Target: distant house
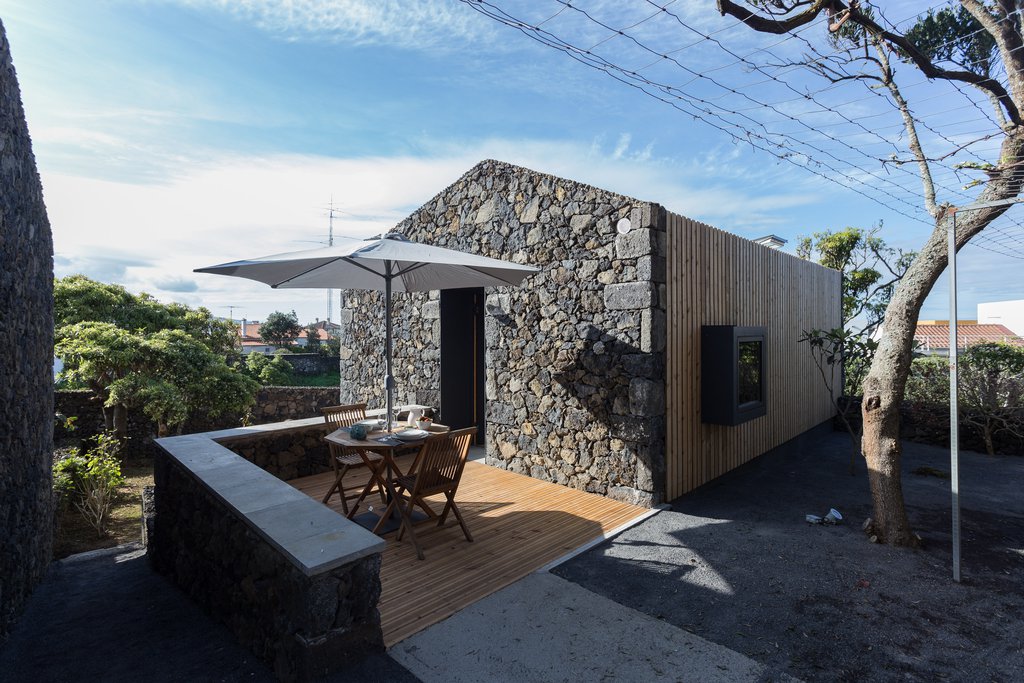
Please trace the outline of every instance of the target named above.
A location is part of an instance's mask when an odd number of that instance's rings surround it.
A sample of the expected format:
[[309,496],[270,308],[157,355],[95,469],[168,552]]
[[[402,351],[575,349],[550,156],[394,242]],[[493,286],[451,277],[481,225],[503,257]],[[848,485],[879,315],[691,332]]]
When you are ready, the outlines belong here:
[[[645,506],[673,499],[832,418],[833,407],[806,345],[799,342],[802,331],[840,326],[840,273],[780,251],[757,243],[675,214],[657,204],[497,161],[483,161],[399,223],[394,230],[415,241],[539,267],[521,286],[395,294],[393,298],[394,374],[398,402],[436,406],[445,425],[477,427],[490,465]],[[384,404],[383,311],[380,293],[349,290],[341,292],[341,401]]]
[[[1003,342],[1024,347],[1024,339],[1002,324],[985,324],[979,321],[967,320],[959,320],[957,327],[957,348],[962,349],[982,342]],[[928,355],[948,356],[950,327],[948,320],[922,320],[917,323],[914,336],[918,352]]]
[[[257,321],[249,321],[243,318],[237,329],[240,340],[241,350],[244,355],[255,352],[262,353],[274,353],[278,348],[267,343],[260,336],[261,323]],[[323,321],[317,321],[317,335],[321,342],[332,338],[336,338],[340,330],[340,325]],[[309,340],[307,332],[303,330],[295,341],[295,346],[302,347],[308,346]]]
[[1019,337],[1024,337],[1024,299],[981,303],[978,304],[978,324],[990,324],[1003,325]]

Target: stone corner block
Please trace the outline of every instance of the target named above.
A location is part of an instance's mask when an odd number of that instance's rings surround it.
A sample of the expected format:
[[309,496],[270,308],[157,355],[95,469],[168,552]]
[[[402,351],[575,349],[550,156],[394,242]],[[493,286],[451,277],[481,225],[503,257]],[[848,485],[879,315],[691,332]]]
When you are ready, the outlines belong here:
[[652,417],[664,415],[665,409],[665,392],[663,382],[636,377],[631,380],[629,386],[629,397],[630,413],[635,416],[642,417]]
[[654,231],[649,228],[636,228],[623,235],[618,235],[615,240],[616,254],[618,259],[632,259],[651,254],[656,250],[657,242]]
[[653,283],[645,281],[640,282],[616,283],[607,285],[604,290],[604,302],[607,309],[612,310],[625,310],[648,309],[654,305],[656,293]]
[[623,486],[613,486],[608,489],[607,497],[617,501],[642,507],[652,508],[656,505],[656,498],[651,492],[641,491],[634,488]]

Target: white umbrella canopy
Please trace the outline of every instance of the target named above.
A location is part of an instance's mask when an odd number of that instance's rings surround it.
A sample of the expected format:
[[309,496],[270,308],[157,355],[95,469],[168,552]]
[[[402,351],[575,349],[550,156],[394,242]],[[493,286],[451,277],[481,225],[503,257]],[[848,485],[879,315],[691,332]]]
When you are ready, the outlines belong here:
[[279,254],[195,269],[195,272],[240,277],[265,283],[274,288],[347,289],[381,290],[385,292],[385,302],[387,419],[389,429],[393,406],[391,295],[392,291],[425,291],[474,287],[519,285],[528,276],[540,270],[533,267],[410,241],[400,233],[390,233],[383,237],[366,240],[340,238],[341,243],[331,247]]

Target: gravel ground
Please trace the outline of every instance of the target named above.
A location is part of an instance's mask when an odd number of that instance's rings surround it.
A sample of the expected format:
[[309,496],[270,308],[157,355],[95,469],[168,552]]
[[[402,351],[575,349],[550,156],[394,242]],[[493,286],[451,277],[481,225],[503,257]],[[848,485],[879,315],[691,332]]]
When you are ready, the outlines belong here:
[[[669,509],[553,571],[595,592],[753,658],[770,669],[810,681],[1024,681],[1024,497],[1024,458],[961,453],[962,584],[952,582],[950,481],[935,475],[949,473],[949,450],[905,442],[903,485],[911,524],[926,543],[920,551],[870,544],[860,527],[872,507],[863,460],[855,477],[848,474],[849,440],[843,433],[818,432],[801,438],[675,501]],[[814,526],[803,521],[807,513],[823,515],[834,506],[845,516],[841,526]],[[927,475],[912,473],[920,468],[932,468]]]
[[[125,682],[170,683],[187,682],[250,683],[276,681],[271,669],[238,643],[226,627],[210,619],[175,586],[151,570],[143,550],[125,547],[88,553],[52,563],[43,582],[36,589],[7,642],[0,646],[0,680],[4,683]],[[376,654],[320,683],[414,683],[418,680],[385,654]]]

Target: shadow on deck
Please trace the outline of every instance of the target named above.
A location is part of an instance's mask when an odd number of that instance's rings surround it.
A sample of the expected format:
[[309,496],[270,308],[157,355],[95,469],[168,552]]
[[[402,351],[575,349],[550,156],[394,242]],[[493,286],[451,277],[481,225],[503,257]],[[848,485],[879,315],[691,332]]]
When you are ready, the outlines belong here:
[[[427,523],[417,526],[417,534],[427,559],[419,561],[410,540],[397,541],[395,532],[383,536],[389,542],[383,554],[381,574],[382,594],[379,604],[385,644],[391,646],[579,548],[650,512],[651,510],[506,471],[472,461],[467,463],[456,499],[475,541],[468,543],[452,515],[442,529]],[[319,501],[333,481],[332,472],[289,481],[291,485]],[[346,476],[346,486],[366,481],[366,472],[360,468]],[[341,514],[340,500],[334,495],[330,507]],[[381,506],[379,497],[371,499],[375,509]]]

